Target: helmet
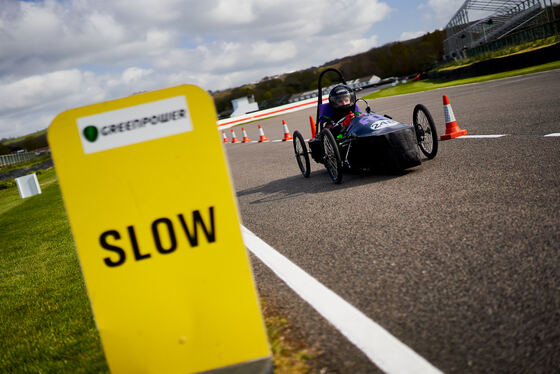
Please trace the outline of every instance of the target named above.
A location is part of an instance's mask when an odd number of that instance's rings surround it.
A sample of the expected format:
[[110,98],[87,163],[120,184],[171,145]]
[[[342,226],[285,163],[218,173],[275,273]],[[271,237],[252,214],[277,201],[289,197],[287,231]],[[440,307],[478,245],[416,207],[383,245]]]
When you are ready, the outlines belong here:
[[345,85],[336,85],[331,91],[329,95],[329,101],[331,106],[336,112],[341,111],[346,111],[350,109],[354,109],[356,101],[356,97],[354,91],[349,87]]

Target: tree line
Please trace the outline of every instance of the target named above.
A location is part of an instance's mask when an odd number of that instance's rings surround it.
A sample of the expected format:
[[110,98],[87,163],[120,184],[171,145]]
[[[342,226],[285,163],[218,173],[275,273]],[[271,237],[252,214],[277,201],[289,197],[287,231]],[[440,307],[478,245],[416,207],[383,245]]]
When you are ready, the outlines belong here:
[[38,134],[31,134],[20,140],[16,141],[9,142],[9,139],[4,139],[0,140],[0,155],[12,153],[19,150],[31,151],[40,148],[48,147],[47,137],[46,130]]
[[[443,42],[445,38],[445,31],[437,30],[417,38],[405,41],[390,43],[359,54],[330,61],[319,67],[314,67],[275,77],[266,77],[256,84],[249,84],[218,92],[211,92],[214,99],[217,111],[222,116],[232,111],[231,100],[240,97],[253,95],[255,99],[259,104],[260,110],[286,103],[289,97],[294,94],[317,89],[317,77],[324,68],[335,67],[341,70],[346,80],[351,80],[375,75],[384,78],[396,76],[400,77],[424,72],[430,70],[442,60],[444,52],[443,47]],[[323,87],[336,82],[336,77],[325,74]]]

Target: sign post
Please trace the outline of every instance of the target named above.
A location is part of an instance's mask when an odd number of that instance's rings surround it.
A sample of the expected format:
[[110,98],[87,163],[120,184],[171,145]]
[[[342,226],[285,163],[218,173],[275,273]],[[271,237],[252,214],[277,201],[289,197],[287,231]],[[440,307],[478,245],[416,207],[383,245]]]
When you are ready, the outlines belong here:
[[272,369],[270,354],[247,253],[242,240],[238,211],[220,138],[216,126],[215,108],[210,96],[198,87],[185,85],[65,111],[57,116],[48,130],[48,139],[96,322],[109,366],[113,373],[192,373],[196,372],[243,373],[269,373]]

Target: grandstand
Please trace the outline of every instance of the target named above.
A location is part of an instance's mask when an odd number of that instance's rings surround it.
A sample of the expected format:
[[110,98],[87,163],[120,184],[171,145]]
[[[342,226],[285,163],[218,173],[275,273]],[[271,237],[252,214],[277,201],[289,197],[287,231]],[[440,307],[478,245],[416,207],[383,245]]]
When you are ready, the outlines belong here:
[[546,8],[546,0],[466,0],[451,19],[446,26],[447,38],[444,42],[445,59],[456,59],[466,57],[466,51],[505,37],[510,34],[537,22],[550,22]]

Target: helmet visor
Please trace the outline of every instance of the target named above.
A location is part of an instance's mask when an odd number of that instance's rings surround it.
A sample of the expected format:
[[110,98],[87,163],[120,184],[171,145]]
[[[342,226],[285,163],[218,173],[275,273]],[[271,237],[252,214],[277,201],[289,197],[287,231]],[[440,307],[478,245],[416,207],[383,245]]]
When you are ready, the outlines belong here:
[[341,108],[347,106],[351,104],[351,96],[349,92],[345,90],[346,91],[344,91],[340,93],[335,93],[332,98],[332,103],[335,108]]

